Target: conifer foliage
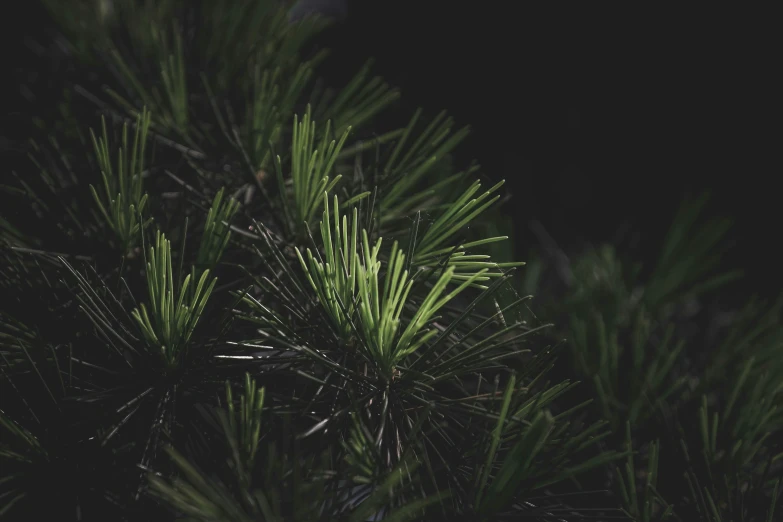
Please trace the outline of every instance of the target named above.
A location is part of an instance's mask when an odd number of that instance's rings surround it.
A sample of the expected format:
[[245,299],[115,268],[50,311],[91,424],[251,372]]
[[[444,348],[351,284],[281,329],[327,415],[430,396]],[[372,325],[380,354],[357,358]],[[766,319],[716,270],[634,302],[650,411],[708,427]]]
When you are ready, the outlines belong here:
[[290,3],[273,0],[76,0],[44,2],[56,26],[63,67],[49,71],[58,102],[33,108],[37,127],[25,149],[28,160],[2,174],[0,197],[0,520],[370,521],[657,520],[772,522],[781,516],[783,370],[780,307],[754,301],[730,318],[694,334],[689,304],[737,275],[716,271],[726,223],[699,224],[703,201],[683,206],[654,269],[641,272],[609,245],[580,255],[565,265],[544,254],[515,275],[522,263],[495,257],[506,236],[482,235],[498,204],[502,182],[483,188],[475,167],[456,170],[449,155],[468,134],[444,115],[416,111],[403,128],[383,128],[382,114],[393,109],[399,93],[364,66],[344,85],[325,86],[318,76],[334,59],[316,45],[328,21],[315,15],[289,19]]

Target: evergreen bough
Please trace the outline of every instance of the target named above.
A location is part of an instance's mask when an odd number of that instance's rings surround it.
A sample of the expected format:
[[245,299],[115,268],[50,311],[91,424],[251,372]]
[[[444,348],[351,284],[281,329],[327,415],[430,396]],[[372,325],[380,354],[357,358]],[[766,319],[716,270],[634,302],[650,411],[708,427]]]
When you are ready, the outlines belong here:
[[45,1],[58,27],[65,73],[55,78],[65,101],[48,111],[38,106],[36,137],[26,147],[31,161],[4,174],[0,195],[0,518],[11,520],[166,520],[235,521],[500,520],[772,521],[781,520],[783,368],[779,303],[752,302],[732,315],[694,313],[699,298],[737,276],[717,270],[728,222],[700,222],[705,200],[685,203],[653,267],[640,267],[609,244],[568,258],[551,246],[514,278],[515,262],[497,258],[505,236],[486,235],[502,182],[482,192],[476,165],[457,172],[448,156],[467,134],[442,113],[428,121],[420,109],[405,128],[381,128],[399,93],[364,68],[336,91],[313,79],[331,62],[311,44],[328,22],[314,15],[290,22],[286,2],[255,0],[213,1]]

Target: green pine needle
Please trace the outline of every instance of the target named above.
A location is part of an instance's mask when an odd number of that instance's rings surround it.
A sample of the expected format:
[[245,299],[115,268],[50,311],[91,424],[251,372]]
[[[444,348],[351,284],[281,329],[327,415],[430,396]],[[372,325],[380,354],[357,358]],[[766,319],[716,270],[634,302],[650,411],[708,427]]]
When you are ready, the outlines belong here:
[[[311,118],[311,110],[310,105],[300,121],[298,116],[294,116],[293,132],[291,148],[290,186],[291,190],[290,201],[287,193],[288,183],[283,177],[282,161],[280,156],[276,156],[276,171],[285,214],[292,233],[301,233],[306,230],[307,224],[311,222],[323,203],[323,194],[331,192],[339,182],[342,176],[331,177],[332,170],[339,154],[350,132],[350,127],[344,130],[338,140],[330,140],[331,132],[331,121],[327,122],[324,130],[320,133],[321,137],[320,144],[316,143],[316,124]],[[370,195],[365,192],[362,196]]]
[[[124,251],[130,249],[138,238],[140,230],[151,222],[151,218],[144,221],[143,215],[148,197],[143,191],[143,175],[145,164],[145,150],[150,122],[150,113],[144,109],[136,121],[133,145],[129,148],[127,123],[123,125],[121,143],[115,151],[110,150],[108,133],[105,118],[102,116],[102,136],[96,139],[94,132],[90,131],[95,152],[102,175],[104,191],[101,198],[93,185],[89,185],[92,195],[98,207],[110,228],[114,231]],[[112,159],[116,154],[116,170],[112,166]]]
[[[357,275],[360,263],[357,237],[358,231],[358,210],[354,208],[350,226],[347,216],[340,216],[338,197],[334,197],[333,215],[331,219],[327,193],[323,193],[324,212],[320,226],[325,258],[316,259],[310,249],[306,250],[307,262],[298,248],[296,248],[297,255],[311,285],[322,305],[331,319],[340,339],[344,344],[348,343],[353,334],[352,323],[356,310]],[[374,264],[377,259],[371,258],[367,261]]]
[[204,230],[196,257],[196,266],[202,269],[213,270],[225,250],[230,238],[230,221],[239,209],[239,203],[232,198],[224,198],[224,191],[222,187],[216,194],[207,215]]
[[192,292],[189,288],[193,274],[188,275],[179,289],[175,288],[172,266],[170,241],[166,240],[164,235],[158,230],[154,247],[149,248],[146,275],[149,299],[148,306],[143,303],[131,312],[146,341],[158,349],[167,365],[175,367],[181,360],[217,280],[215,278],[209,279],[210,270],[204,270]]

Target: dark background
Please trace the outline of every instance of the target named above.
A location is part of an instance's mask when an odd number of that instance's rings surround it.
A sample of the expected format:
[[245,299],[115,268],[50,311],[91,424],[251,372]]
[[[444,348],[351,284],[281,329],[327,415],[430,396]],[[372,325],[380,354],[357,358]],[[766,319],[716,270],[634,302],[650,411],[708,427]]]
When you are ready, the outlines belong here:
[[774,296],[783,288],[781,241],[780,179],[782,172],[781,85],[783,43],[769,13],[738,10],[629,9],[617,3],[455,2],[349,1],[346,18],[327,38],[351,71],[368,56],[375,56],[376,71],[401,88],[407,105],[448,110],[460,124],[470,124],[475,132],[460,152],[464,161],[477,158],[490,178],[505,179],[514,198],[503,210],[514,223],[517,253],[521,259],[537,239],[528,226],[530,219],[538,219],[562,246],[612,239],[621,226],[629,222],[640,234],[642,255],[653,256],[678,204],[686,194],[712,193],[709,214],[733,217],[736,224],[731,238],[737,242],[725,264],[746,269],[750,285],[744,289]]
[[[744,268],[749,275],[747,290],[775,296],[783,286],[780,197],[781,151],[781,40],[771,12],[753,12],[748,8],[730,11],[638,8],[614,3],[460,2],[360,0],[347,2],[344,19],[326,34],[323,43],[334,48],[335,78],[354,72],[369,56],[375,56],[375,71],[403,90],[403,111],[421,106],[434,112],[446,108],[460,126],[470,124],[475,132],[459,151],[459,161],[478,160],[489,178],[505,179],[513,198],[502,210],[513,224],[517,255],[521,260],[538,240],[529,227],[530,219],[538,219],[562,247],[612,239],[619,228],[630,222],[640,233],[642,255],[653,256],[679,202],[687,194],[713,193],[710,214],[734,217],[736,245],[725,264]],[[44,32],[34,1],[13,14],[6,10],[3,52],[7,72],[25,61],[23,37]],[[16,89],[11,75],[3,78],[4,88]]]

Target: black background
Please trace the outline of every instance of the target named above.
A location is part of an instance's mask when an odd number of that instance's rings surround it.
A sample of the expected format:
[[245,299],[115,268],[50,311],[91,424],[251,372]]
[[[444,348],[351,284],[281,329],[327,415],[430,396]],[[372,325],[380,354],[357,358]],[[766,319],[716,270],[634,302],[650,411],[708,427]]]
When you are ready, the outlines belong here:
[[643,255],[654,254],[677,206],[686,194],[712,193],[709,214],[735,218],[732,238],[736,243],[725,264],[744,268],[749,276],[746,290],[774,296],[783,288],[779,178],[783,172],[781,118],[782,41],[771,13],[743,10],[684,10],[680,7],[630,9],[619,3],[449,2],[393,2],[365,0],[350,3],[346,20],[327,37],[346,67],[352,71],[368,56],[375,56],[376,70],[403,91],[405,104],[438,110],[444,108],[462,124],[470,124],[475,131],[461,151],[463,162],[476,157],[492,179],[505,179],[514,199],[503,210],[514,223],[517,253],[523,260],[529,246],[537,242],[527,223],[538,218],[553,237],[564,246],[611,239],[622,225],[630,222],[640,233]]
[[[506,180],[513,199],[502,209],[514,226],[517,255],[521,260],[537,240],[527,224],[537,218],[562,246],[611,239],[622,225],[632,223],[641,233],[642,252],[652,256],[680,200],[687,194],[712,193],[711,214],[734,217],[736,246],[725,263],[744,268],[749,275],[747,290],[773,296],[783,289],[780,198],[781,156],[781,39],[772,12],[754,12],[749,8],[715,11],[713,7],[687,11],[678,6],[631,8],[619,3],[449,2],[363,0],[349,2],[346,19],[326,33],[323,43],[334,48],[334,78],[354,72],[369,56],[375,57],[375,71],[403,90],[403,108],[447,109],[460,125],[470,124],[475,131],[459,152],[459,161],[479,160],[487,177]],[[6,9],[3,53],[7,71],[24,61],[23,36],[43,33],[34,1],[12,14]],[[6,76],[4,88],[16,89],[11,76]]]

